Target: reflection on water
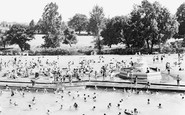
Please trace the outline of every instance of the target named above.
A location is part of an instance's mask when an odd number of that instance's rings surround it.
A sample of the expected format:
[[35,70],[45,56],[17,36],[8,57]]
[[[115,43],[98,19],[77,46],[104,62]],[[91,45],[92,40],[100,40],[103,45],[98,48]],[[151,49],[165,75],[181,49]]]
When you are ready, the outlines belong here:
[[[4,115],[42,115],[46,115],[48,110],[50,111],[49,114],[54,115],[83,115],[81,114],[90,115],[102,115],[106,112],[106,115],[118,115],[119,111],[124,115],[124,109],[132,110],[136,107],[139,112],[139,115],[181,115],[185,113],[185,99],[182,99],[185,94],[173,93],[152,93],[154,94],[144,92],[140,92],[140,94],[132,93],[129,91],[118,90],[108,89],[107,90],[101,89],[97,90],[91,89],[69,89],[64,91],[64,93],[61,92],[56,94],[52,93],[46,93],[40,92],[36,93],[30,92],[25,92],[25,96],[23,97],[20,92],[16,92],[16,94],[11,98],[11,91],[3,91],[0,97],[0,105],[3,111],[1,114]],[[78,104],[79,108],[76,110],[72,107],[75,102]],[[158,107],[159,103],[161,103],[162,107],[160,110]],[[110,110],[107,107],[110,102],[111,104]],[[34,104],[32,100],[34,96],[35,98]],[[119,108],[117,107],[118,103],[121,104]],[[30,104],[31,105],[31,109],[27,106]],[[148,99],[150,99],[150,104],[148,104]],[[14,105],[15,101],[18,105],[16,106]],[[12,104],[10,104],[10,98]],[[62,110],[60,108],[62,104]],[[95,107],[93,111],[93,106]],[[86,98],[86,100],[83,99]]]

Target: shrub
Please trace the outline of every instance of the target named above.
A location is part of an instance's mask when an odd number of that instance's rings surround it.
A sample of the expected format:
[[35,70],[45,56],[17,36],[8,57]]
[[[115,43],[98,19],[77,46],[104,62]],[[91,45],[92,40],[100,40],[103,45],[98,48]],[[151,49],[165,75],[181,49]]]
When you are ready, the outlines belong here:
[[91,53],[95,50],[93,48],[89,47],[82,47],[84,48],[80,48],[77,50],[78,54],[87,55],[91,55]]
[[35,55],[70,55],[70,52],[67,50],[59,48],[40,48],[36,49],[34,52],[33,50],[34,54]]

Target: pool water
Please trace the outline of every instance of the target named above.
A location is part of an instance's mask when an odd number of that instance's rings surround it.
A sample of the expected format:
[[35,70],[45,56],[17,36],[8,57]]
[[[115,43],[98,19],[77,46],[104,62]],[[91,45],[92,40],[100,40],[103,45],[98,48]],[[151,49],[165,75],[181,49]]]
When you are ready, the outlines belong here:
[[[106,112],[106,115],[118,115],[119,111],[124,115],[124,109],[132,110],[136,107],[139,112],[139,115],[183,115],[185,112],[185,99],[182,99],[185,94],[173,93],[152,93],[141,92],[137,94],[130,91],[118,90],[109,89],[105,90],[106,89],[100,89],[96,90],[94,89],[73,88],[69,89],[65,89],[63,93],[62,92],[56,93],[44,93],[44,91],[38,92],[25,92],[25,96],[23,97],[20,92],[16,91],[16,94],[11,98],[11,92],[4,90],[0,97],[0,105],[2,109],[1,115],[58,115],[102,115]],[[79,105],[78,109],[74,109],[73,105],[75,102]],[[161,103],[162,107],[160,110],[158,107],[159,103]],[[112,106],[108,109],[107,107],[110,102]],[[35,97],[35,105],[32,101],[33,97]],[[147,103],[147,99],[150,99],[150,104]],[[120,104],[120,108],[116,107],[119,102]],[[32,109],[28,108],[29,103],[32,107]],[[16,102],[18,105],[16,106],[12,103]],[[94,95],[96,97],[95,102],[93,99]],[[93,111],[92,109],[94,105],[96,107]],[[61,110],[60,108],[62,103],[63,107]],[[86,102],[84,101],[84,97],[86,97]],[[11,99],[12,104],[8,101]],[[124,100],[120,103],[121,98]],[[51,112],[47,113],[47,111],[48,110]],[[60,97],[63,96],[63,98]],[[79,93],[79,98],[78,96]]]

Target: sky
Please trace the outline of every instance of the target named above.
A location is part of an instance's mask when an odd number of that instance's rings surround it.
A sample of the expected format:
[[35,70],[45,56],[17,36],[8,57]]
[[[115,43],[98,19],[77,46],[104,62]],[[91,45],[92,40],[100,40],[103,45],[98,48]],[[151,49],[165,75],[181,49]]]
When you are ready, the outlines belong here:
[[[59,12],[62,16],[62,21],[68,21],[70,17],[71,18],[77,13],[85,14],[85,15],[89,17],[89,12],[92,11],[93,7],[96,5],[103,7],[104,11],[106,17],[110,17],[110,18],[115,16],[126,15],[130,13],[133,8],[134,3],[135,4],[141,4],[141,0],[0,0],[0,21],[14,22],[25,23],[29,23],[32,19],[36,22],[41,18],[44,8],[47,4],[51,2],[55,2],[59,7]],[[163,6],[165,6],[173,15],[176,12],[178,7],[184,2],[185,2],[184,0],[156,0]],[[155,0],[147,0],[151,2],[157,1]]]

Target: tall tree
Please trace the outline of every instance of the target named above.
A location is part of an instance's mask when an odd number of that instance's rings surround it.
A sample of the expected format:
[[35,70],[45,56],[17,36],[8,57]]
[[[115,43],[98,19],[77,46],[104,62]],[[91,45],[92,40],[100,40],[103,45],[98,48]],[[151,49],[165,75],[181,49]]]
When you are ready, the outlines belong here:
[[43,29],[44,31],[44,25],[42,19],[39,19],[36,25],[35,24],[35,29],[37,32],[38,33],[39,33],[43,34],[44,33]]
[[86,15],[82,14],[75,14],[75,16],[73,16],[73,19],[72,17],[68,23],[68,26],[73,29],[75,29],[75,31],[78,31],[80,35],[80,32],[86,30],[88,24],[88,20]]
[[7,44],[6,40],[7,38],[5,33],[0,33],[0,37],[1,41],[0,39],[0,45],[4,46],[2,47],[5,48],[6,46],[6,42]]
[[131,32],[127,32],[129,28],[130,25],[129,24],[130,19],[126,16],[115,16],[117,17],[113,17],[110,21],[107,22],[105,27],[101,33],[102,38],[103,36],[104,45],[108,45],[110,48],[112,44],[117,44],[121,42],[126,44],[128,48],[129,47],[131,46],[129,45],[131,40],[128,38],[131,37],[127,35]]
[[90,31],[93,32],[96,37],[97,41],[96,39],[96,44],[99,52],[101,52],[101,47],[102,49],[100,38],[100,32],[104,25],[104,14],[103,7],[100,7],[97,5],[95,6],[94,7],[90,13],[90,18],[89,23]]
[[33,32],[29,31],[29,27],[24,25],[16,24],[14,25],[10,28],[11,29],[7,31],[6,34],[7,39],[5,40],[7,41],[11,44],[10,45],[16,44],[20,47],[21,51],[28,50],[29,50],[30,46],[27,42],[26,44],[26,42],[34,38],[33,34],[34,34]]
[[140,28],[140,33],[142,33],[143,34],[139,37],[142,39],[144,39],[147,47],[147,48],[150,49],[151,54],[153,50],[153,46],[162,42],[164,42],[171,37],[176,33],[177,33],[178,28],[178,24],[175,17],[171,15],[169,11],[164,7],[159,4],[158,2],[150,3],[149,1],[145,0],[143,0],[141,4],[141,5],[136,6],[136,8],[131,13],[131,17],[135,17],[133,15],[137,14],[139,16],[136,16],[137,20],[136,22],[135,20],[136,26]]
[[43,47],[59,47],[60,45],[60,40],[62,37],[62,32],[61,28],[62,24],[62,18],[60,14],[58,12],[58,5],[56,3],[50,2],[52,3],[47,4],[44,9],[44,13],[43,11],[41,22],[42,20],[41,26],[42,24],[42,32],[43,32],[47,35],[43,37],[45,40],[45,44],[43,44]]
[[181,4],[178,8],[176,13],[177,21],[178,21],[180,25],[179,28],[179,32],[178,33],[179,37],[184,37],[185,39],[185,3]]
[[29,22],[29,27],[34,28],[35,27],[35,23],[34,20],[31,20],[30,24]]
[[35,33],[36,29],[36,26],[34,20],[31,20],[28,27],[30,32],[31,32]]

